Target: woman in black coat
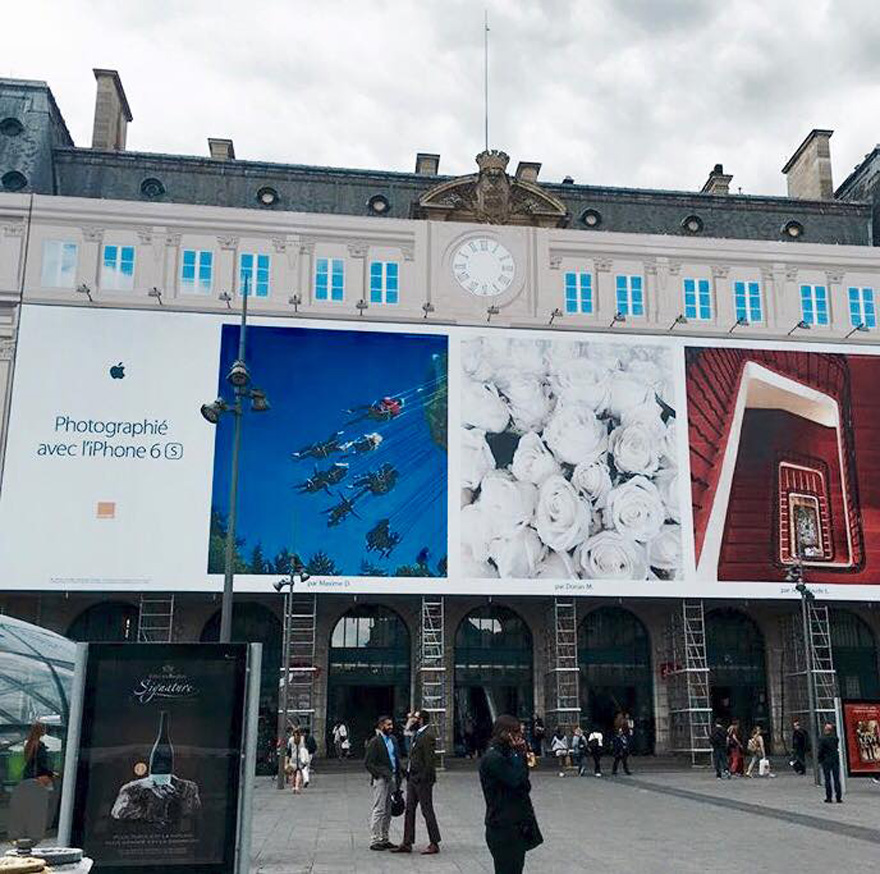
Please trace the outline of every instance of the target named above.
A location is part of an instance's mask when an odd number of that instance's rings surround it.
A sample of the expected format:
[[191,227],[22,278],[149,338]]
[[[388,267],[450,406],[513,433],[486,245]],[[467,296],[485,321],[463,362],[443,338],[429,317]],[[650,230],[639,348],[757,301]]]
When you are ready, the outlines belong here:
[[527,746],[518,718],[503,714],[494,722],[491,746],[480,762],[480,780],[486,803],[486,842],[495,864],[495,874],[522,874],[526,853],[543,842],[529,795],[531,789],[526,758]]

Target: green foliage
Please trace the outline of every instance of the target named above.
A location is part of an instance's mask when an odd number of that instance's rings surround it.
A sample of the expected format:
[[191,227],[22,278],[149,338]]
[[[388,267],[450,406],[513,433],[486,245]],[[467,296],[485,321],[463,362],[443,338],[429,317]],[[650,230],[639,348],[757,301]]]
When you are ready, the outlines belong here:
[[250,566],[249,570],[251,574],[264,574],[270,572],[271,568],[270,564],[264,556],[261,543],[259,540],[251,551]]
[[379,566],[366,559],[362,559],[360,567],[361,576],[372,577],[382,577],[387,576],[387,571]]
[[[209,542],[208,573],[217,574],[225,574],[225,555],[227,530],[227,518],[216,510],[212,510],[211,518]],[[244,545],[244,538],[236,537],[233,553],[233,569],[235,573],[248,573],[248,565],[244,560],[241,554],[241,550]]]
[[306,570],[310,575],[317,576],[332,576],[339,575],[339,571],[334,561],[323,551],[318,551],[312,555],[306,565]]

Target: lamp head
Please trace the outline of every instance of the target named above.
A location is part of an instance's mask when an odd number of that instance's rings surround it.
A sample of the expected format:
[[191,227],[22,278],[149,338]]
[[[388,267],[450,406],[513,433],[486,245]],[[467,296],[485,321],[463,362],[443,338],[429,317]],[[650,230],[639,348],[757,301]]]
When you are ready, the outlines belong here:
[[259,389],[253,389],[251,392],[251,408],[253,412],[266,412],[271,408],[265,392]]
[[200,409],[202,415],[210,424],[217,425],[221,416],[228,408],[226,401],[222,398],[217,398],[215,401],[202,405]]
[[227,376],[228,382],[236,388],[244,388],[250,383],[250,376],[249,371],[245,362],[241,360],[236,360],[233,364]]

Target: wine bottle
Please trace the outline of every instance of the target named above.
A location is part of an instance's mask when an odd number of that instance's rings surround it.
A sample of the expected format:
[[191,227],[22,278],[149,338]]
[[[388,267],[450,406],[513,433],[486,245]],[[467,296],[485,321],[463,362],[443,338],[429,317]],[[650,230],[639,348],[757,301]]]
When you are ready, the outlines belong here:
[[173,747],[170,742],[168,730],[168,715],[166,711],[160,711],[159,729],[150,755],[149,766],[150,777],[155,784],[165,785],[170,784],[173,771],[174,761]]

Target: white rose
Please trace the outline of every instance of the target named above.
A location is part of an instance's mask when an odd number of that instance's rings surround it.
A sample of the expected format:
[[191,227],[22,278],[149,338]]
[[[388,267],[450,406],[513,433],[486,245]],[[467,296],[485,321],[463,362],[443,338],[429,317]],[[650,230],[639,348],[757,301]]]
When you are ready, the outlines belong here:
[[511,466],[512,473],[518,480],[538,485],[542,484],[549,476],[560,473],[560,466],[543,442],[538,434],[531,432],[521,437],[515,450]]
[[486,518],[478,502],[463,508],[460,513],[461,527],[461,541],[463,552],[468,551],[476,562],[485,562],[489,556],[488,546],[490,538]]
[[604,425],[590,408],[580,405],[567,405],[555,410],[543,433],[544,441],[558,459],[573,465],[584,463],[588,464],[598,460],[604,455],[607,449],[607,432]]
[[585,578],[601,580],[607,579],[644,580],[648,574],[648,567],[644,547],[631,539],[611,531],[603,531],[588,539],[574,554],[575,563]]
[[621,418],[626,411],[645,404],[650,400],[654,400],[654,393],[649,385],[636,375],[623,372],[612,373],[610,390],[609,411],[617,418]]
[[572,474],[571,483],[580,493],[590,499],[594,506],[600,509],[605,506],[608,494],[611,490],[612,483],[608,466],[603,460],[589,464],[580,464],[576,466]]
[[587,507],[572,484],[561,475],[549,477],[541,486],[536,514],[536,528],[542,541],[556,551],[564,551],[572,549],[588,536],[590,521],[590,514]]
[[491,450],[485,439],[485,431],[475,428],[471,429],[461,428],[461,467],[462,487],[472,489],[476,489],[487,472],[495,468],[495,460]]
[[540,564],[537,569],[535,575],[535,579],[549,579],[553,580],[570,579],[576,579],[577,575],[572,560],[567,553],[550,550],[548,554]]
[[649,429],[659,442],[666,441],[667,427],[662,418],[662,409],[656,400],[651,400],[642,405],[631,408],[624,411],[621,417],[621,425],[640,424]]
[[677,469],[673,468],[662,469],[656,476],[654,482],[658,489],[666,509],[667,518],[679,523],[681,519],[681,514],[679,494],[679,479]]
[[539,563],[543,557],[544,549],[536,532],[531,527],[521,527],[510,538],[497,538],[489,543],[489,554],[498,569],[499,575],[504,578],[527,579],[533,578]]
[[460,574],[464,578],[472,578],[481,579],[498,577],[498,570],[486,560],[478,560],[474,555],[470,548],[466,547],[462,549]]
[[582,343],[565,340],[555,340],[548,343],[544,355],[546,370],[551,376],[568,362],[575,358],[579,358],[582,354]]
[[670,418],[667,423],[665,433],[663,437],[662,457],[667,466],[674,467],[678,467],[678,456],[677,435],[676,418]]
[[662,386],[665,380],[665,374],[663,370],[656,362],[650,360],[640,359],[632,359],[627,366],[627,372],[636,376],[656,390]]
[[498,393],[497,389],[493,384],[477,382],[463,377],[461,389],[461,420],[463,424],[483,429],[488,432],[499,433],[506,428],[509,420],[509,414],[507,406]]
[[655,434],[650,431],[648,427],[640,423],[621,426],[613,430],[609,437],[609,451],[613,457],[615,465],[619,471],[626,473],[634,473],[648,475],[654,474],[659,469],[661,445]]
[[509,410],[516,430],[520,432],[541,430],[552,408],[552,403],[546,386],[536,378],[519,374],[513,374],[508,376],[506,372],[502,390],[508,401]]
[[597,413],[603,412],[608,404],[610,392],[610,374],[607,368],[587,358],[575,358],[561,365],[551,376],[551,384],[554,391],[563,403],[584,404]]
[[485,347],[493,364],[494,372],[509,370],[516,370],[521,374],[529,375],[543,379],[546,374],[546,366],[544,360],[544,349],[545,341],[538,341],[530,339],[516,340],[495,336],[484,338]]
[[648,564],[654,568],[670,571],[677,571],[681,564],[682,551],[681,534],[681,527],[676,524],[665,524],[658,535],[649,542],[647,546]]
[[478,382],[486,382],[492,379],[494,370],[492,361],[484,342],[483,338],[474,338],[461,342],[461,359],[463,372],[472,379]]
[[478,503],[491,539],[510,536],[517,528],[529,524],[533,518],[538,497],[538,490],[533,484],[516,480],[505,471],[493,470],[486,474],[482,481]]
[[587,344],[586,355],[592,360],[603,365],[610,371],[616,371],[627,364],[633,355],[632,347],[617,343],[591,342]]
[[642,476],[636,476],[609,492],[606,511],[606,527],[613,528],[622,535],[641,542],[649,541],[660,532],[666,517],[666,511],[658,489],[652,482]]

